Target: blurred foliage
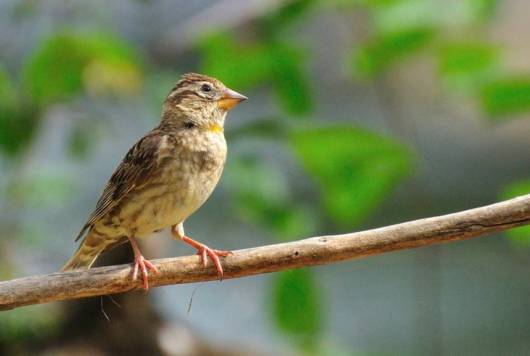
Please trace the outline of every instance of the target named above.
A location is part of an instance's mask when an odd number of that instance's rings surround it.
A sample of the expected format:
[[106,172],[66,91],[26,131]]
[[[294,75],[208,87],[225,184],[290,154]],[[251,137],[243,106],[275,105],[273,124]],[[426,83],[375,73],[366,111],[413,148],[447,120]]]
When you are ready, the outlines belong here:
[[364,8],[370,16],[374,33],[371,37],[362,43],[354,54],[353,69],[354,73],[362,76],[375,77],[390,69],[392,65],[405,58],[412,56],[431,43],[426,54],[437,57],[440,78],[451,88],[462,89],[472,96],[478,98],[482,109],[491,119],[506,119],[511,115],[530,110],[530,81],[520,75],[504,77],[501,52],[497,46],[475,36],[469,36],[465,31],[479,26],[491,18],[497,5],[497,0],[465,0],[449,4],[431,0],[358,0],[352,2]]
[[278,42],[262,43],[258,42],[246,44],[237,43],[230,35],[218,33],[209,36],[201,42],[200,47],[202,54],[202,66],[201,71],[207,73],[220,79],[230,86],[243,89],[267,83],[271,85],[278,97],[283,108],[288,112],[294,115],[302,115],[311,110],[312,104],[304,61],[305,57],[300,54],[300,50],[295,47]]
[[[123,42],[107,34],[84,35],[69,33],[64,33],[52,37],[44,41],[38,49],[32,53],[22,69],[23,77],[20,93],[16,92],[6,73],[0,67],[0,150],[9,157],[14,157],[29,145],[38,126],[42,110],[48,105],[58,101],[67,99],[83,90],[95,95],[133,95],[138,92],[142,83],[142,67],[134,50]],[[84,132],[74,131],[72,135],[72,152],[79,154],[88,147],[88,139],[82,137]]]
[[[527,181],[522,181],[513,183],[507,186],[501,194],[501,199],[508,199],[523,195],[530,194],[530,180],[525,180]],[[530,225],[520,227],[511,229],[506,232],[509,238],[515,243],[526,247],[530,247]]]
[[480,94],[481,103],[485,111],[494,119],[504,119],[509,118],[508,115],[530,111],[530,78],[523,78],[520,76],[514,76],[510,78],[505,78],[493,81],[484,86]]
[[[366,4],[371,10],[371,17],[373,30],[377,35],[388,33],[400,32],[409,29],[428,27],[434,29],[439,23],[441,19],[439,10],[441,6],[440,2],[436,0],[402,0],[398,1],[367,1]],[[448,3],[441,5],[447,8]]]
[[217,33],[209,36],[202,41],[199,45],[201,50],[202,66],[201,71],[207,73],[220,79],[228,85],[233,87],[245,89],[257,85],[271,77],[271,71],[268,54],[266,50],[262,45],[253,43],[245,46],[239,45],[229,34],[223,33]]
[[298,269],[296,270],[282,272],[277,275],[274,281],[272,297],[273,318],[278,328],[291,338],[297,344],[301,350],[310,351],[317,351],[319,338],[323,328],[322,321],[321,294],[313,275],[309,269]]
[[228,33],[212,33],[202,40],[198,45],[202,57],[201,71],[217,77],[230,86],[242,89],[265,84],[270,84],[282,107],[287,113],[297,116],[306,115],[312,108],[313,104],[309,82],[309,74],[306,68],[307,55],[295,43],[287,43],[281,40],[283,32],[309,8],[314,1],[303,0],[288,1],[276,11],[257,20],[255,25],[257,38],[242,40]]
[[439,17],[437,11],[440,5],[436,1],[430,0],[356,0],[355,2],[368,13],[373,34],[355,50],[353,62],[353,73],[365,77],[374,77],[389,69],[393,65],[425,48],[428,44],[432,43],[438,33]]
[[77,124],[73,129],[70,135],[68,145],[70,155],[74,158],[81,159],[87,157],[89,150],[91,146],[92,138],[89,132],[85,126],[81,124]]
[[[412,168],[411,152],[396,142],[357,128],[349,127],[318,127],[301,130],[294,129],[287,119],[254,120],[230,133],[230,140],[251,136],[291,143],[288,147],[296,152],[308,174],[316,179],[321,189],[323,202],[332,220],[342,227],[352,227],[361,223]],[[255,21],[255,38],[234,35],[228,32],[211,34],[198,43],[202,61],[201,70],[218,78],[239,90],[268,84],[277,97],[281,108],[287,115],[306,116],[313,108],[309,76],[305,68],[308,56],[297,44],[284,42],[285,33],[298,19],[312,8],[314,1],[288,1],[277,10]],[[239,157],[230,161],[225,173],[225,179],[232,193],[235,210],[240,217],[269,231],[279,240],[288,240],[314,233],[323,222],[322,217],[304,207],[304,203],[294,198],[292,192],[296,190],[274,166],[258,155]],[[322,302],[317,281],[310,270],[300,270],[274,275],[271,297],[276,325],[305,352],[317,350],[321,343],[322,317]],[[433,37],[435,31],[425,26],[387,34],[366,47],[364,61],[365,73],[374,74],[406,55],[410,51],[427,45]]]
[[[323,197],[331,217],[340,225],[350,227],[358,224],[371,213],[387,194],[412,168],[411,153],[401,145],[391,140],[357,128],[349,127],[327,127],[292,131],[288,136],[308,173],[317,179],[324,193]],[[257,157],[241,157],[229,163],[225,175],[233,194],[235,206],[239,216],[272,232],[281,239],[295,239],[315,231],[320,219],[304,209],[292,196],[292,189],[283,175],[265,160]],[[278,327],[296,343],[301,350],[314,351],[319,347],[320,339],[322,305],[318,284],[309,269],[283,273],[275,276],[271,293],[275,320]],[[271,132],[281,132],[280,137],[285,137],[286,129]]]
[[275,118],[258,118],[253,121],[232,129],[225,134],[226,138],[232,140],[236,140],[249,137],[258,138],[262,138],[279,141],[278,140],[284,141],[287,138],[291,130],[291,128],[287,126],[283,120]]
[[24,108],[20,101],[13,84],[6,73],[0,65],[0,151],[9,156],[13,156],[20,152],[32,138],[37,124],[37,117],[30,108]]
[[15,93],[10,80],[7,74],[4,69],[0,65],[0,106],[3,110],[12,108],[15,104]]
[[28,146],[36,131],[39,118],[38,114],[31,110],[30,108],[25,112],[23,108],[17,107],[12,111],[8,109],[0,110],[0,148],[3,153],[8,156],[13,157],[15,156]]
[[[16,237],[18,241],[28,242],[35,246],[44,239],[43,229],[28,231],[33,226],[17,220],[18,216],[11,214],[15,206],[20,212],[33,208],[51,208],[70,199],[73,192],[72,182],[64,172],[41,172],[27,176],[20,167],[25,159],[20,159],[30,146],[37,133],[40,123],[48,105],[71,98],[82,91],[95,95],[111,95],[116,96],[133,95],[138,92],[142,81],[142,67],[134,50],[122,41],[106,34],[82,35],[71,33],[64,33],[52,37],[42,43],[40,47],[31,54],[28,61],[21,66],[22,83],[13,84],[6,72],[0,66],[0,152],[14,164],[9,167],[13,170],[2,185],[3,196],[8,203],[1,206],[5,209],[10,209],[10,219],[2,222],[2,231]],[[0,325],[0,344],[13,345],[28,339],[36,340],[53,334],[57,328],[58,317],[49,306],[34,306],[3,313]],[[77,159],[86,154],[92,138],[90,129],[86,123],[74,122],[70,140],[70,153]],[[4,256],[1,270],[5,272],[12,269],[8,256]],[[7,241],[2,241],[2,249],[6,248]]]
[[40,50],[37,50],[29,60],[26,69],[24,82],[29,94],[34,101],[42,105],[61,99],[65,99],[69,96],[81,90],[82,86],[82,72],[89,59],[89,49],[83,46],[83,42],[72,36],[63,35],[52,39],[42,44]]
[[[159,113],[161,105],[167,96],[171,88],[175,85],[177,78],[179,78],[182,73],[176,71],[177,68],[170,68],[166,69],[162,69],[155,72],[149,72],[145,79],[142,95],[147,99],[147,103],[149,106],[150,112]],[[158,123],[159,118],[155,115],[146,119],[154,123]]]
[[106,131],[105,118],[83,117],[82,116],[76,118],[72,123],[67,143],[68,152],[71,158],[81,160],[87,158],[92,148],[93,148],[100,138],[104,136]]
[[27,206],[44,208],[49,207],[67,202],[71,198],[74,188],[71,179],[68,179],[65,173],[57,172],[49,173],[41,172],[30,176],[21,178],[11,186],[8,192],[7,192],[11,199]]
[[500,50],[497,47],[487,43],[469,42],[449,42],[441,45],[438,54],[439,73],[442,79],[445,80],[449,87],[458,88],[472,91],[476,88],[488,82],[498,72]]
[[289,113],[300,116],[307,114],[312,109],[313,103],[311,97],[310,87],[307,74],[303,64],[305,56],[300,51],[293,47],[279,43],[273,45],[271,44],[268,50],[275,54],[275,59],[271,60],[272,68],[273,87],[278,98],[284,109]]
[[138,61],[138,56],[130,46],[108,34],[93,34],[87,35],[64,33],[52,37],[42,43],[29,59],[24,72],[24,85],[33,101],[41,106],[60,100],[63,100],[78,93],[83,89],[97,95],[107,94],[124,95],[131,95],[138,92],[142,82],[141,66]]
[[499,0],[467,0],[462,2],[463,6],[467,6],[468,12],[472,15],[472,19],[483,22],[488,20],[494,15],[498,5]]
[[255,157],[240,157],[232,162],[226,170],[227,181],[232,191],[235,210],[239,216],[247,221],[262,227],[271,232],[280,240],[292,240],[313,233],[316,225],[315,218],[301,206],[293,201],[286,179],[276,168]]
[[411,52],[426,46],[433,37],[434,32],[431,28],[425,27],[414,28],[387,34],[375,38],[358,49],[355,55],[354,62],[354,67],[357,72],[364,76],[374,76],[385,70],[399,59],[409,55]]
[[315,177],[321,188],[326,208],[333,220],[341,226],[350,228],[359,224],[365,217],[371,213],[405,175],[410,173],[412,167],[411,152],[400,144],[390,139],[381,137],[373,133],[355,127],[328,127],[297,131],[293,136],[293,145],[307,171]]
[[[478,28],[494,14],[497,0],[464,0],[448,3],[435,0],[340,0],[330,1],[292,0],[283,2],[278,8],[245,25],[246,31],[221,31],[209,34],[197,44],[201,60],[200,71],[213,75],[239,91],[263,86],[276,97],[280,111],[276,118],[253,121],[228,133],[233,140],[251,136],[271,141],[295,153],[308,177],[317,183],[323,208],[338,227],[351,229],[362,223],[414,167],[414,155],[410,150],[394,140],[349,125],[318,127],[311,120],[305,120],[303,130],[285,117],[307,118],[314,108],[313,90],[308,66],[311,53],[293,39],[296,24],[317,6],[353,6],[367,14],[369,37],[358,46],[351,62],[354,74],[367,78],[376,78],[407,58],[421,53],[432,56],[436,61],[440,78],[449,88],[463,89],[467,95],[478,98],[485,112],[493,118],[503,118],[515,113],[530,110],[530,80],[516,76],[506,77],[503,73],[501,48],[477,36],[467,34],[470,28]],[[49,105],[70,100],[79,94],[126,96],[136,95],[143,84],[145,69],[138,53],[122,40],[106,33],[84,34],[66,30],[44,40],[22,67],[22,83],[17,86],[0,67],[0,150],[11,158],[22,152],[35,136],[42,114]],[[239,156],[229,161],[224,180],[229,187],[235,210],[241,218],[270,232],[277,240],[286,241],[316,233],[326,222],[325,218],[308,207],[308,202],[298,198],[296,194],[299,188],[261,154]],[[273,275],[271,290],[272,319],[277,327],[304,352],[316,353],[322,342],[325,294],[312,270],[303,269]],[[10,185],[8,193],[12,199],[30,207],[43,207],[65,202],[72,194],[72,182],[60,174],[43,173],[30,177],[22,177]],[[44,314],[34,323],[23,310],[13,312],[0,327],[0,337],[10,340],[32,336],[40,329],[53,330],[53,321]],[[94,140],[93,132],[97,129],[92,122],[81,120],[73,123],[68,144],[69,153],[74,160],[86,157]],[[147,78],[147,95],[158,109],[171,84],[164,84],[170,75],[158,71]],[[530,229],[526,227],[509,231],[509,237],[526,245],[530,240]],[[530,192],[530,183],[513,184],[502,194],[507,197]],[[22,226],[22,235],[36,236]]]
[[43,339],[55,333],[59,328],[56,310],[52,305],[34,305],[26,307],[2,312],[2,318],[0,324],[0,343],[4,343],[11,345],[30,339]]
[[499,0],[463,0],[447,2],[441,2],[437,0],[337,0],[333,2],[342,6],[355,5],[369,11],[370,20],[372,21],[371,26],[377,33],[390,32],[402,29],[426,25],[435,26],[463,26],[481,24],[491,19],[495,12]]
[[271,38],[280,36],[282,30],[291,25],[307,13],[316,2],[315,0],[290,0],[284,1],[283,5],[260,18],[257,21],[260,31],[267,37]]

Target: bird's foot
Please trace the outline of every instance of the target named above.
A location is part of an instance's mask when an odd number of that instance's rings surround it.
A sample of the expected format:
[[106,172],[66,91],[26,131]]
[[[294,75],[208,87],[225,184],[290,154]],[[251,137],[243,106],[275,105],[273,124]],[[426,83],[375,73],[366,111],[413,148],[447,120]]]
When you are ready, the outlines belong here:
[[223,275],[223,269],[219,257],[225,257],[232,253],[231,251],[218,250],[209,248],[209,247],[186,236],[183,236],[182,240],[193,247],[197,250],[197,255],[199,255],[201,259],[202,265],[206,268],[208,256],[211,259],[215,266],[219,277],[222,279]]
[[155,265],[148,260],[144,258],[142,254],[137,254],[135,257],[133,272],[133,276],[132,277],[133,281],[136,281],[138,277],[138,272],[140,271],[142,275],[142,286],[145,291],[149,290],[148,289],[148,270],[152,270],[153,272],[158,273],[159,272]]

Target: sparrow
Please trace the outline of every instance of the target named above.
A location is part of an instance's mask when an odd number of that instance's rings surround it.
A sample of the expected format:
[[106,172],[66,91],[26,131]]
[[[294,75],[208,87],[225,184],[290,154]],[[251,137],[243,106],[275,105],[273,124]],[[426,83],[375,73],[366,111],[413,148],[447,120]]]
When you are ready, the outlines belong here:
[[141,254],[136,239],[148,237],[154,232],[170,227],[173,237],[195,247],[205,267],[209,256],[215,266],[218,274],[222,279],[223,269],[219,257],[226,256],[231,252],[213,249],[185,235],[183,222],[206,201],[219,181],[227,157],[227,146],[224,135],[224,124],[228,111],[247,98],[226,86],[217,79],[201,74],[189,73],[182,76],[164,101],[160,123],[132,146],[109,180],[92,213],[75,240],[83,239],[76,252],[61,270],[65,271],[90,268],[101,253],[129,240],[134,254],[132,281],[136,281],[140,271],[142,278],[142,288],[148,290],[148,270],[158,274],[157,268]]

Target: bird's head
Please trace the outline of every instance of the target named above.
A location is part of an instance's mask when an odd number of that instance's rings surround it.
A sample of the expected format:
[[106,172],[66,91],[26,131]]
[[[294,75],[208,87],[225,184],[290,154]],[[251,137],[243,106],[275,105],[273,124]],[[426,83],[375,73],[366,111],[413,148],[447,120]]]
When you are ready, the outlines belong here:
[[181,125],[185,128],[191,128],[195,127],[222,131],[226,112],[242,101],[248,98],[226,87],[223,83],[216,79],[205,75],[193,73],[189,73],[182,76],[175,86],[170,92],[163,105],[162,120],[169,120],[174,124]]

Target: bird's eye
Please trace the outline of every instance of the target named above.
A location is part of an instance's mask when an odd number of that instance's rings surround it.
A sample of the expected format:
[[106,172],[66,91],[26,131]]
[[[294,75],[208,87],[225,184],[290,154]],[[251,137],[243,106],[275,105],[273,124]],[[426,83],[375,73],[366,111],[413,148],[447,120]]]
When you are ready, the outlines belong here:
[[184,126],[187,129],[191,129],[196,127],[195,123],[191,122],[186,122],[185,121]]
[[203,84],[201,87],[201,91],[205,92],[207,93],[212,91],[212,87],[208,84]]

